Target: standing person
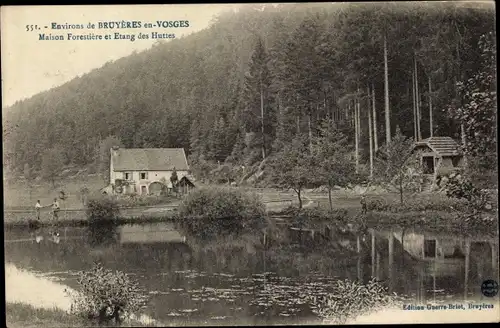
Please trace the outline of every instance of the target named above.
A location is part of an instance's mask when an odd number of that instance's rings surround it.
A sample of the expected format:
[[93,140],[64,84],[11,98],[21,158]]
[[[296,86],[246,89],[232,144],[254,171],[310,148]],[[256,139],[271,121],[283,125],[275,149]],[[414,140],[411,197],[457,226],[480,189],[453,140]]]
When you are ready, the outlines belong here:
[[58,219],[58,214],[60,210],[60,208],[57,198],[54,198],[54,201],[52,205],[53,215],[53,219]]
[[[54,225],[56,222],[57,218],[58,220],[58,216],[60,209],[60,207],[57,198],[54,198],[54,201],[52,205],[53,215],[53,220],[52,224]],[[60,235],[55,231],[55,229],[53,225],[51,233],[49,234],[53,237]]]
[[41,205],[40,200],[37,200],[37,202],[35,206],[37,220],[40,221],[40,214],[42,206]]
[[365,195],[362,195],[360,202],[362,207],[362,214],[366,214],[367,210],[367,206],[366,199]]

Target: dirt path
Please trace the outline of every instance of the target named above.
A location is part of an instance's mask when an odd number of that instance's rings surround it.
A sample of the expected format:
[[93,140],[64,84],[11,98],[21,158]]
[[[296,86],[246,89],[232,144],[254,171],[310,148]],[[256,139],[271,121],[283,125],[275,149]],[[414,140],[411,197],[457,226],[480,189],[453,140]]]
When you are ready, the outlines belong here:
[[304,195],[304,200],[305,200],[309,201],[307,203],[303,205],[303,209],[304,208],[312,207],[315,203],[313,200],[306,195]]

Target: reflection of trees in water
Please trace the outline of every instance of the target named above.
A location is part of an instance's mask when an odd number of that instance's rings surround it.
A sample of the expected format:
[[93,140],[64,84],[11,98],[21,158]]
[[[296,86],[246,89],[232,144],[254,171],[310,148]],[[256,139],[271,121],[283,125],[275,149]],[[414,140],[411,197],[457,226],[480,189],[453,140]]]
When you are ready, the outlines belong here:
[[188,269],[192,260],[192,252],[188,246],[182,243],[174,242],[160,242],[156,243],[143,244],[145,243],[124,244],[119,248],[115,254],[117,261],[132,268],[136,268],[147,271],[152,273],[157,272],[170,272]]
[[110,222],[106,222],[104,223],[96,223],[90,224],[87,228],[87,239],[88,243],[92,246],[98,246],[114,244],[118,240],[118,236],[117,225]]
[[43,228],[38,232],[45,237],[40,243],[33,242],[7,243],[4,246],[6,260],[13,263],[17,266],[23,268],[29,268],[32,270],[46,272],[77,270],[81,269],[85,264],[89,257],[89,248],[84,240],[75,239],[63,241],[57,244],[48,240],[49,228]]
[[254,262],[257,260],[260,241],[259,237],[254,234],[242,235],[237,236],[233,235],[219,236],[208,239],[202,238],[198,238],[191,236],[187,238],[189,246],[193,249],[193,258],[192,267],[202,271],[213,272],[229,272],[233,273],[247,271],[253,271]]
[[283,242],[275,243],[266,249],[263,247],[260,236],[256,234],[242,235],[238,237],[222,236],[208,240],[189,237],[188,242],[193,250],[193,262],[192,267],[196,269],[209,272],[248,273],[256,273],[266,271],[280,272],[285,275],[308,274],[312,271],[317,271],[325,273],[338,273],[339,267],[351,266],[356,271],[356,260],[351,252],[326,249],[308,248],[287,244]]

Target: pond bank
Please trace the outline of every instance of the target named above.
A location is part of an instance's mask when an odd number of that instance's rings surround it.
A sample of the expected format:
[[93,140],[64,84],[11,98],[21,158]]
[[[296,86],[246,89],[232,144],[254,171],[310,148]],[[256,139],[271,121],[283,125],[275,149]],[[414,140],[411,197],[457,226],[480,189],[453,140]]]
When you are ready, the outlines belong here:
[[[11,263],[5,263],[6,311],[7,323],[9,327],[84,327],[89,326],[89,323],[69,314],[71,302],[65,291],[72,289],[64,285],[35,274],[25,270],[19,269]],[[140,319],[133,318],[130,323],[134,325],[145,326],[153,326],[156,322],[147,316],[143,315]]]
[[495,217],[487,215],[486,216],[480,215],[475,217],[471,217],[459,212],[433,211],[424,211],[422,212],[408,212],[402,213],[380,212],[371,212],[366,215],[366,225],[372,228],[387,226],[405,228],[422,229],[431,230],[437,232],[457,233],[463,235],[479,234],[489,236],[498,236],[498,221]]
[[[84,216],[74,218],[68,217],[70,218],[63,217],[55,221],[45,218],[37,220],[22,218],[12,218],[4,217],[4,228],[17,227],[29,227],[33,228],[47,226],[70,227],[86,226],[89,224],[89,220]],[[153,223],[169,221],[174,221],[176,218],[173,212],[172,214],[152,215],[130,216],[121,216],[116,219],[115,223],[118,224],[147,223]]]
[[64,291],[67,287],[63,285],[45,278],[39,277],[28,271],[19,269],[10,263],[5,263],[5,271],[6,303],[22,303],[29,304],[37,308],[51,309],[56,308],[65,312],[69,311],[70,307],[70,301],[67,297]]
[[6,323],[9,328],[54,327],[54,328],[77,327],[84,327],[89,324],[78,318],[70,315],[66,312],[56,308],[51,309],[37,308],[31,305],[24,303],[12,303],[6,302]]
[[[353,211],[335,211],[331,216],[328,211],[313,209],[303,209],[306,211],[292,213],[288,211],[274,212],[267,217],[273,222],[279,221],[288,225],[297,225],[299,216],[304,228],[315,228],[327,225],[332,225],[342,229],[347,228],[356,231],[363,228],[384,228],[391,227],[425,229],[442,232],[465,234],[480,234],[490,236],[498,236],[498,221],[492,214],[482,215],[475,217],[467,217],[464,213],[444,211],[416,211],[397,213],[386,211],[370,211],[364,215]],[[22,219],[4,219],[4,229],[24,227],[34,229],[47,226],[70,227],[89,226],[88,218],[63,218],[55,222],[43,219],[39,221]],[[165,222],[182,222],[188,220],[201,220],[205,218],[197,217],[188,219],[180,217],[173,211],[167,214],[159,215],[119,216],[113,223],[117,225],[132,224],[143,224]]]

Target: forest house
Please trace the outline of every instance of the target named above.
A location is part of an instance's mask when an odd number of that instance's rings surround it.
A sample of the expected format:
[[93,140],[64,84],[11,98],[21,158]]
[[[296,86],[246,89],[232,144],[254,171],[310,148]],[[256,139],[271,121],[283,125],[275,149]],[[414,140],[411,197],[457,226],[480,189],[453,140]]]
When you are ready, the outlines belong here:
[[451,173],[459,171],[463,168],[464,162],[463,154],[460,149],[459,145],[450,137],[429,137],[431,138],[424,139],[415,143],[414,150],[420,153],[420,162],[423,170],[423,174],[427,176],[434,183],[439,176],[449,175]]
[[154,194],[159,195],[164,188],[172,189],[171,177],[173,172],[176,171],[178,179],[177,181],[181,181],[188,175],[189,165],[183,148],[156,148],[132,149],[113,147],[110,151],[110,183],[114,193],[123,194],[129,194],[136,193],[142,195],[149,195]]

